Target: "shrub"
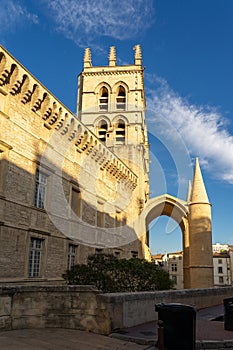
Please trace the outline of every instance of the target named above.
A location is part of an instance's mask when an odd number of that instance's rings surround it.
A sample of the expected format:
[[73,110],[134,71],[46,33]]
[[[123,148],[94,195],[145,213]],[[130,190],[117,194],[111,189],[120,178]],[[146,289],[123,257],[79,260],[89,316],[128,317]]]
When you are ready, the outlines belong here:
[[88,257],[87,265],[76,265],[70,270],[65,273],[62,277],[70,284],[88,285],[92,284],[104,292],[127,292],[146,291],[163,290],[173,288],[173,283],[169,278],[169,274],[155,265],[143,259],[136,258],[126,259],[118,259],[113,255],[99,254],[97,255],[92,255]]

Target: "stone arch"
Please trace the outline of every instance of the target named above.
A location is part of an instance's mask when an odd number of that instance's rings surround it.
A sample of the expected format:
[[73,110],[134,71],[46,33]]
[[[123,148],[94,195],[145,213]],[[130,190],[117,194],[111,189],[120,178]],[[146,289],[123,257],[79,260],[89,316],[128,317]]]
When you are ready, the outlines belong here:
[[111,103],[110,98],[110,96],[112,92],[111,86],[106,82],[104,81],[97,85],[94,91],[96,96],[96,103],[98,107],[96,108],[100,111],[108,111],[110,103]]
[[183,260],[184,282],[184,288],[190,288],[190,281],[189,258],[190,251],[189,236],[189,210],[188,203],[185,201],[167,194],[165,194],[160,196],[149,199],[144,209],[141,214],[143,221],[145,225],[146,234],[145,239],[147,245],[149,245],[149,225],[154,219],[163,215],[170,217],[177,222],[180,227],[182,233],[183,251]]
[[149,224],[152,221],[156,218],[162,215],[165,215],[170,217],[174,219],[181,227],[181,229],[184,229],[184,219],[187,219],[188,212],[187,203],[184,201],[167,194],[165,194],[160,196],[149,199],[144,209],[144,216],[147,228]]
[[121,84],[125,89],[128,94],[129,92],[129,87],[126,83],[122,81],[117,81],[119,82],[115,83],[112,89],[112,91],[115,95],[117,92],[117,90]]
[[106,136],[110,126],[110,122],[109,118],[108,118],[104,116],[101,116],[97,118],[94,123],[95,127],[95,133],[98,137],[101,142],[105,143],[106,141]]
[[123,119],[126,125],[129,125],[129,121],[127,117],[121,114],[119,114],[113,118],[112,122],[113,126],[119,119]]

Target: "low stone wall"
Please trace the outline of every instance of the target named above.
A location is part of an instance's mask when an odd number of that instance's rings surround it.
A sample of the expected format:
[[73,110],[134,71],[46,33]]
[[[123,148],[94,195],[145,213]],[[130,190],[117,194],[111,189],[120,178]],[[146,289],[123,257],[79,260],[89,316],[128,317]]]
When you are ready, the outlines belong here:
[[155,304],[163,302],[166,303],[181,303],[195,306],[197,309],[221,304],[224,298],[233,297],[233,287],[203,289],[162,291],[156,292],[124,293],[101,294],[94,286],[57,286],[16,286],[18,287],[4,286],[0,287],[0,330],[5,330],[27,328],[41,328],[52,327],[71,328],[84,330],[102,334],[108,334],[115,329],[132,326],[151,321],[156,319]]
[[4,287],[0,287],[0,330],[4,330],[28,328],[40,328],[55,327],[79,329],[104,334],[110,333],[109,324],[109,320],[104,316],[105,308],[98,304],[97,294],[100,292],[93,286],[30,286]]
[[152,292],[130,293],[115,293],[98,295],[98,297],[104,305],[108,306],[109,316],[112,330],[119,328],[130,327],[157,319],[157,314],[155,311],[155,304],[162,303],[180,303],[193,306],[199,309],[221,304],[224,298],[233,297],[233,287],[224,287],[222,288],[194,289],[184,290],[175,290]]

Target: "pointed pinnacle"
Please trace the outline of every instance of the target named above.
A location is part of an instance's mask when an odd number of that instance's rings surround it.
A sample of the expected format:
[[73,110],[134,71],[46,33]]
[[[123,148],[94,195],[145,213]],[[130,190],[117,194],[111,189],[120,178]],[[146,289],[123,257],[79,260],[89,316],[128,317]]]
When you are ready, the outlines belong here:
[[202,175],[198,159],[197,157],[196,159],[194,172],[192,189],[191,198],[191,202],[194,203],[209,203],[209,201],[205,186]]

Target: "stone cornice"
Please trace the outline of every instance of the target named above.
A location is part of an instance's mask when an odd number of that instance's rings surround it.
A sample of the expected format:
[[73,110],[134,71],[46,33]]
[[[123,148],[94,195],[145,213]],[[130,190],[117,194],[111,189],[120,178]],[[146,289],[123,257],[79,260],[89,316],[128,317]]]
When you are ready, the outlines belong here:
[[38,116],[43,122],[44,127],[61,135],[60,137],[65,137],[67,143],[71,142],[79,153],[84,153],[89,156],[98,163],[102,171],[107,171],[119,181],[125,182],[127,186],[133,190],[137,185],[137,175],[101,142],[90,130],[50,92],[0,45],[0,89],[4,92],[5,98],[9,98],[16,99],[18,103],[23,105]]
[[134,75],[138,73],[142,74],[142,71],[132,71],[134,70],[122,71],[118,70],[106,71],[102,70],[104,71],[95,71],[91,72],[91,71],[86,72],[82,72],[83,75],[90,76],[98,76],[115,75]]

